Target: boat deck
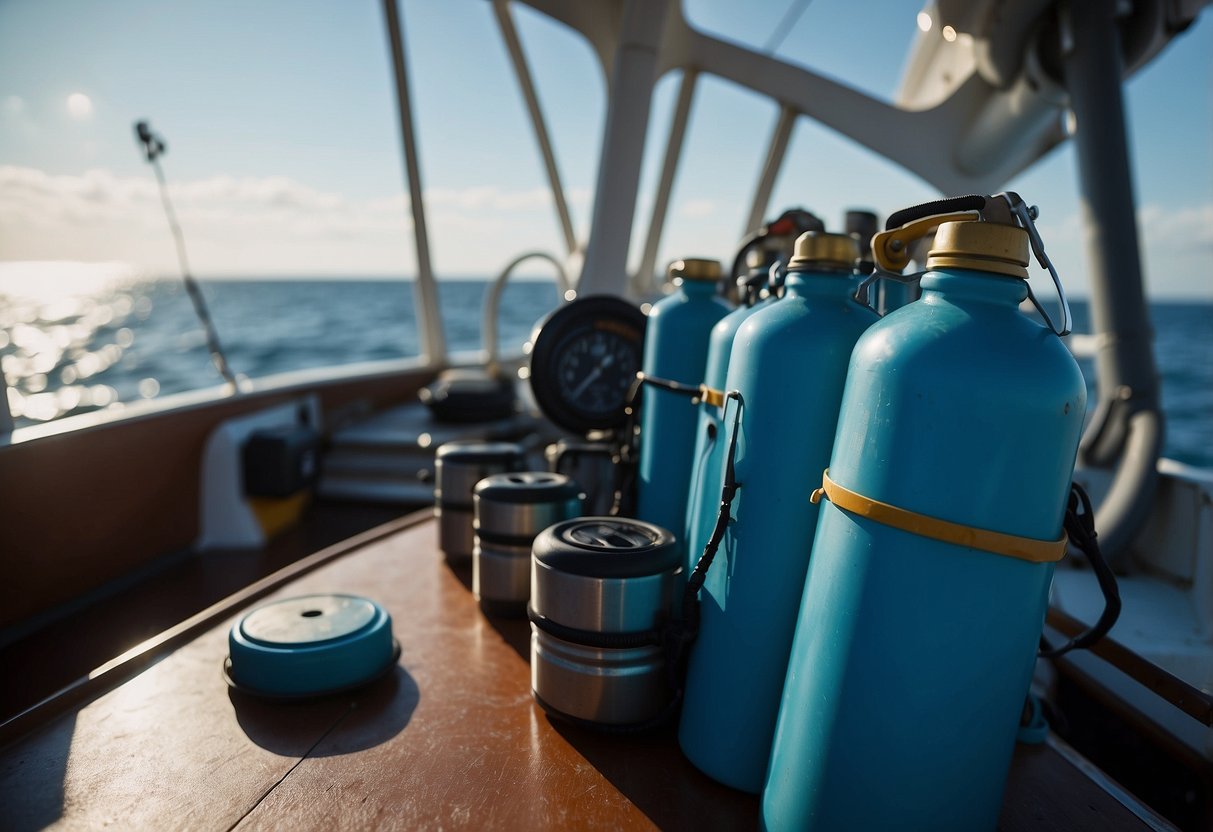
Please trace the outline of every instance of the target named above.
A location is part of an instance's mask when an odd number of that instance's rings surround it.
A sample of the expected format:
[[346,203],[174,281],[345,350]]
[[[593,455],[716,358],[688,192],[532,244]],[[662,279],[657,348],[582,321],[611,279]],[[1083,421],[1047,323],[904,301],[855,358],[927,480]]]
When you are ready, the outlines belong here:
[[[436,527],[426,512],[410,516],[300,561],[184,622],[0,729],[0,800],[7,829],[25,829],[57,824],[76,827],[242,829],[427,828],[746,829],[758,826],[758,799],[711,782],[680,755],[673,727],[647,736],[610,737],[552,722],[531,699],[526,621],[486,619],[470,592],[470,576],[450,570],[436,547]],[[369,596],[387,607],[403,651],[395,672],[357,693],[305,703],[268,703],[228,690],[220,674],[229,626],[252,601],[313,592],[345,592]],[[1169,828],[1056,739],[1042,746],[1017,746],[999,828],[1010,830],[1105,830]]]

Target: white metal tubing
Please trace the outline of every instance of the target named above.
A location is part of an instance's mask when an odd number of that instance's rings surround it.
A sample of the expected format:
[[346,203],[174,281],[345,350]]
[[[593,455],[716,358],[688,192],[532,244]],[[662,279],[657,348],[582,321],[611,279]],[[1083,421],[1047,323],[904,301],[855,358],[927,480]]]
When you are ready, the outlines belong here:
[[514,269],[529,259],[542,259],[553,265],[556,270],[555,283],[562,302],[568,300],[571,286],[563,264],[556,258],[544,252],[534,251],[521,255],[510,262],[491,285],[485,299],[482,316],[483,348],[486,355],[490,373],[495,372],[498,356],[498,321],[500,300],[506,284]]
[[640,266],[633,279],[633,290],[639,296],[655,291],[655,268],[658,249],[664,226],[673,184],[681,154],[698,75],[695,69],[686,69],[683,75],[668,138],[661,175],[655,196],[651,220]]
[[405,165],[406,183],[409,189],[417,263],[417,272],[414,288],[416,310],[415,314],[423,356],[431,363],[440,363],[446,361],[446,350],[436,286],[431,266],[419,163],[411,107],[405,50],[398,4],[398,0],[382,0],[393,65]]
[[761,176],[755,191],[749,215],[742,233],[742,237],[757,230],[762,224],[778,174],[781,168],[797,117],[796,111],[788,105],[783,104],[768,149]]
[[493,8],[530,116],[531,121],[546,169],[557,215],[566,244],[567,253],[571,254],[576,250],[577,244],[572,220],[546,123],[535,91],[534,82],[515,26],[506,0],[493,0]]
[[967,141],[968,124],[975,109],[982,105],[987,97],[1001,96],[976,74],[963,83],[950,98],[930,110],[911,112],[886,103],[808,69],[783,62],[732,43],[711,38],[689,28],[679,36],[684,41],[679,57],[705,71],[792,106],[793,108],[922,177],[945,193],[988,193],[1017,170],[1006,164],[976,174],[958,170],[952,154]]
[[590,236],[578,289],[580,294],[622,294],[626,288],[627,260],[653,90],[658,70],[658,48],[666,22],[668,0],[627,0],[624,6],[619,39],[610,76],[610,95],[598,172]]

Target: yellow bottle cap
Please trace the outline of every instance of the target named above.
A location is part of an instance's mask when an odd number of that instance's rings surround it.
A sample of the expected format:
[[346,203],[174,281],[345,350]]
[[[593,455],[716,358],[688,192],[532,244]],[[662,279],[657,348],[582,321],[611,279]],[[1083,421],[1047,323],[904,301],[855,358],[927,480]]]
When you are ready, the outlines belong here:
[[720,279],[723,273],[721,263],[717,260],[697,258],[688,258],[675,261],[669,265],[668,274],[670,278],[681,278],[685,280],[706,281],[715,281]]
[[809,231],[797,238],[793,257],[788,265],[789,271],[812,269],[852,269],[859,256],[859,248],[857,240],[851,235]]
[[1029,238],[1027,232],[1018,226],[989,222],[955,221],[940,225],[929,252],[926,265],[927,269],[946,268],[958,268],[978,270],[1026,279],[1029,260]]

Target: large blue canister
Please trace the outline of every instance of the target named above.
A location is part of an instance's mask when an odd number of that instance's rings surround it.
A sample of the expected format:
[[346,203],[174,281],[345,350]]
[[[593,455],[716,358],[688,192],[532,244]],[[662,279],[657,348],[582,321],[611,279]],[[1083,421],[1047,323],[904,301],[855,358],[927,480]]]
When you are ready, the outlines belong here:
[[[726,382],[727,389],[740,391],[742,402],[734,472],[741,485],[732,505],[732,518],[702,590],[700,632],[690,652],[679,742],[688,758],[709,776],[736,788],[757,793],[762,787],[817,514],[808,500],[829,457],[849,355],[860,334],[878,319],[874,312],[852,300],[857,283],[853,269],[859,250],[853,237],[810,231],[797,239],[795,254],[789,264],[784,297],[744,321],[735,337]],[[734,400],[723,420],[731,435]]]
[[[723,408],[705,400],[701,405],[695,441],[685,527],[685,564],[684,575],[689,576],[702,553],[714,525],[720,502],[725,448],[722,417]],[[787,237],[771,237],[747,254],[748,273],[737,282],[744,287],[743,294],[754,299],[754,303],[741,306],[722,318],[710,331],[704,383],[710,389],[724,392],[734,339],[742,324],[751,316],[777,299],[772,293],[760,298],[761,291],[768,285],[767,277],[772,266],[787,255],[782,251],[793,242]]]
[[[643,374],[694,386],[700,385],[704,379],[710,333],[715,324],[730,312],[730,306],[715,293],[722,271],[719,261],[687,258],[673,263],[669,272],[676,290],[653,305],[648,315],[642,366]],[[699,411],[689,398],[648,384],[643,388],[636,510],[637,518],[676,532],[684,528],[692,458]],[[685,541],[679,540],[677,544],[681,549]]]
[[1031,679],[1054,563],[1065,551],[1062,525],[1086,404],[1085,384],[1076,362],[1054,333],[1018,310],[1027,295],[1028,233],[1008,221],[943,223],[929,254],[920,300],[889,314],[863,336],[852,356],[813,549],[763,799],[763,823],[772,830],[886,829],[977,830],[995,829],[1020,715]]

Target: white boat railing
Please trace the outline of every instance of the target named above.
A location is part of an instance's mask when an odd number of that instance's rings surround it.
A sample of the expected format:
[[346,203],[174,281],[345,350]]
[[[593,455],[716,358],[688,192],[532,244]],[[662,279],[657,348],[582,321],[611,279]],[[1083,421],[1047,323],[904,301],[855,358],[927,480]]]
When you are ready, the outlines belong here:
[[524,99],[543,161],[553,198],[553,202],[566,247],[566,253],[571,256],[578,248],[572,219],[546,122],[540,105],[524,50],[506,0],[493,0],[493,8],[501,35],[509,56]]
[[438,301],[437,290],[430,259],[429,242],[416,139],[411,106],[407,60],[398,4],[398,0],[382,0],[391,54],[404,157],[406,186],[409,192],[417,269],[414,290],[419,341],[423,357],[431,363],[439,363],[446,360],[446,347]]
[[498,370],[499,353],[498,340],[498,322],[500,301],[506,285],[514,270],[524,262],[537,259],[550,263],[555,269],[555,280],[558,293],[561,301],[569,301],[574,294],[573,289],[564,266],[558,258],[545,252],[535,251],[522,254],[507,265],[488,288],[483,306],[482,319],[482,348],[486,357],[488,373],[493,374]]

